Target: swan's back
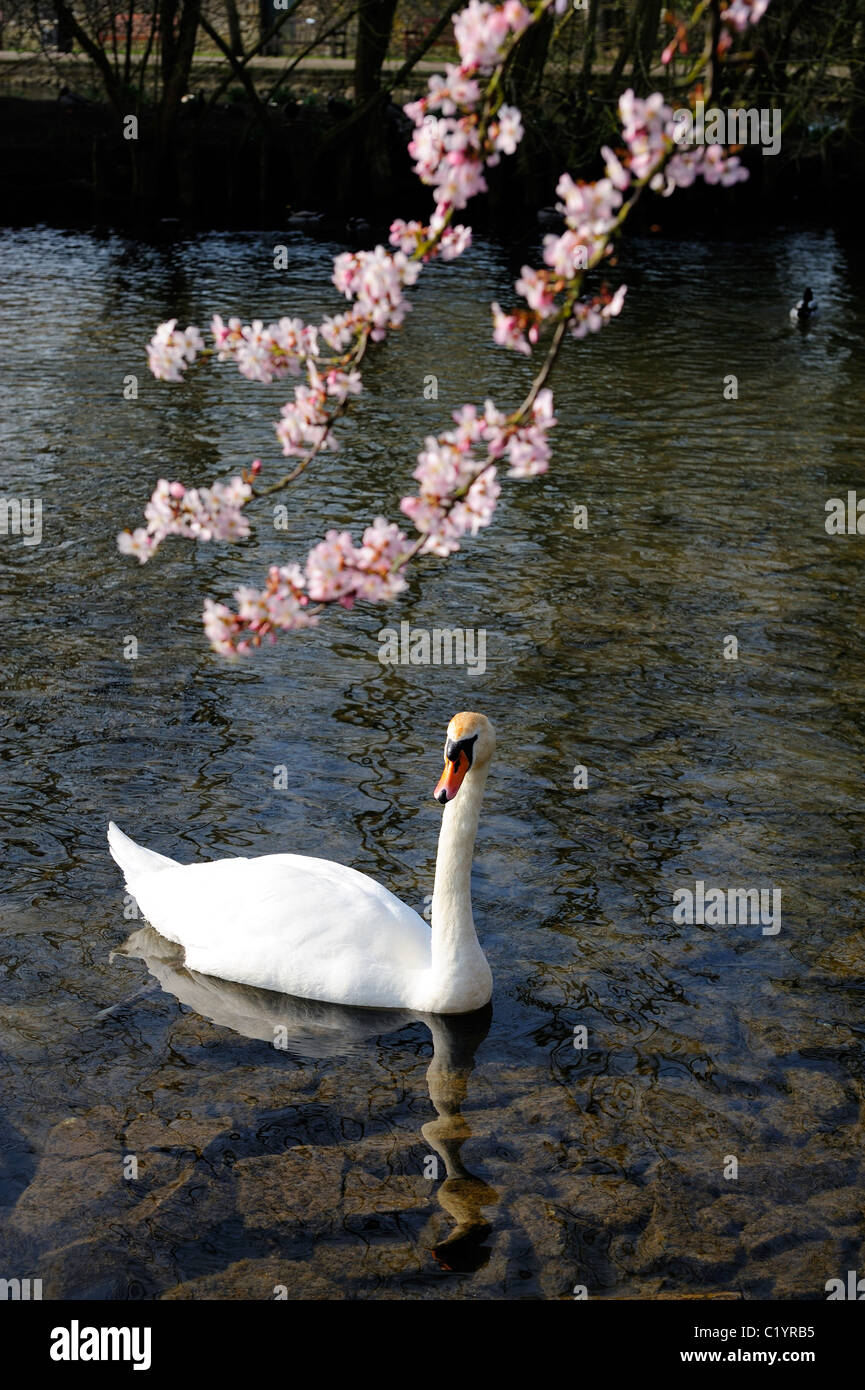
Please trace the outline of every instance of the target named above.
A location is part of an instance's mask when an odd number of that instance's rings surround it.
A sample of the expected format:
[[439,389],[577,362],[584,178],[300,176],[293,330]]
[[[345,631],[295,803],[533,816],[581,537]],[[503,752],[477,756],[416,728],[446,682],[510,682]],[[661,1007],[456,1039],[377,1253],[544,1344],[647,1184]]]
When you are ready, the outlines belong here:
[[118,832],[111,849],[125,873],[127,885],[147,920],[164,936],[184,947],[187,968],[283,993],[386,1008],[403,1004],[417,972],[429,971],[431,963],[430,929],[420,916],[368,876],[333,861],[292,854],[283,854],[182,865],[143,849]]

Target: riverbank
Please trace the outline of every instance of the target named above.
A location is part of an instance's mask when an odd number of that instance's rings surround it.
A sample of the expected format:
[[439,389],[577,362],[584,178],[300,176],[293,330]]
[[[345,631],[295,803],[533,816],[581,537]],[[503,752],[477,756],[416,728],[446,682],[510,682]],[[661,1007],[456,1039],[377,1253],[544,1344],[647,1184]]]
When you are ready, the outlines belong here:
[[[183,105],[173,144],[170,179],[154,165],[157,144],[155,116],[144,110],[130,140],[117,113],[106,105],[65,96],[51,99],[0,98],[0,163],[6,224],[101,225],[143,229],[171,217],[191,227],[279,226],[302,210],[340,223],[357,218],[384,227],[394,215],[424,215],[429,195],[414,177],[406,150],[411,128],[400,107],[391,102],[361,121],[354,119],[352,105],[339,93],[290,91],[280,103],[257,112],[241,99],[212,103],[196,96]],[[816,128],[785,132],[780,153],[768,157],[755,147],[741,153],[752,174],[748,182],[732,189],[694,188],[669,201],[647,200],[642,219],[682,231],[733,227],[743,217],[770,225],[793,222],[843,225],[851,219],[864,156],[839,132]],[[573,130],[543,115],[529,126],[519,153],[491,172],[489,195],[473,204],[473,223],[499,235],[520,234],[555,202],[555,182],[564,167],[583,177],[597,176],[597,164],[578,156]],[[331,81],[346,77],[331,70]]]

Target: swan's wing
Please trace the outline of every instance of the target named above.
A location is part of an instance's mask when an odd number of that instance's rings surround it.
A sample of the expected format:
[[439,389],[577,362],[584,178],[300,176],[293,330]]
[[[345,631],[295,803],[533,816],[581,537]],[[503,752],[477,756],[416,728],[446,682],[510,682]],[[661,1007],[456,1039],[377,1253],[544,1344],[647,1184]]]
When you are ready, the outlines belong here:
[[146,919],[163,935],[185,947],[187,968],[287,993],[374,1005],[389,999],[408,973],[431,968],[430,929],[420,916],[368,876],[332,861],[287,854],[161,868],[137,878],[133,890]]

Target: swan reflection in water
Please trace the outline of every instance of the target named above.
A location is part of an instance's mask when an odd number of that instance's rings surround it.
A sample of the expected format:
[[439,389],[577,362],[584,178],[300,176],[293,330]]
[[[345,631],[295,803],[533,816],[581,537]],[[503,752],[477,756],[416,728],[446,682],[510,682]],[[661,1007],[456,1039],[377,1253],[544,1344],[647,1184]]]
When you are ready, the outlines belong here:
[[[460,1150],[472,1132],[461,1111],[479,1047],[488,1034],[492,1013],[490,1004],[469,1014],[437,1015],[390,1009],[355,1008],[275,993],[192,971],[185,967],[183,951],[148,926],[135,930],[113,954],[142,960],[165,992],[215,1024],[306,1059],[345,1055],[372,1038],[390,1034],[411,1023],[422,1021],[432,1034],[433,1054],[426,1078],[436,1118],[424,1124],[420,1132],[444,1164],[446,1178],[436,1190],[438,1203],[455,1224],[455,1229],[431,1251],[443,1269],[470,1273],[484,1266],[491,1252],[484,1243],[491,1229],[481,1210],[498,1202],[498,1193],[466,1168]],[[117,1012],[129,999],[104,1010],[102,1018]],[[149,993],[154,986],[147,986],[138,993]]]

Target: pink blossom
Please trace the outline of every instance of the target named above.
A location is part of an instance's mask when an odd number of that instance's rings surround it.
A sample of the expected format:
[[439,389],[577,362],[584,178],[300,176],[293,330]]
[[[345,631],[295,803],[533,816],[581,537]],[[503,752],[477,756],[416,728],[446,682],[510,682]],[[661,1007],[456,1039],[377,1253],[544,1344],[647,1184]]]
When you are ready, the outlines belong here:
[[188,489],[179,483],[160,479],[145,509],[146,527],[120,533],[117,538],[118,548],[122,554],[134,555],[145,564],[168,536],[177,536],[204,541],[245,539],[249,534],[249,524],[242,510],[252,494],[252,486],[236,475],[225,483],[215,482],[211,488]]
[[412,520],[418,532],[426,537],[420,551],[446,557],[460,548],[460,539],[467,533],[476,534],[479,529],[490,524],[500,491],[494,466],[487,466],[484,472],[469,485],[465,498],[446,508],[442,499],[422,493],[418,496],[403,498],[401,508]]
[[[544,238],[543,260],[565,281],[571,281],[588,268],[590,249],[573,230],[568,229],[561,235],[547,234]],[[593,242],[591,246],[592,256],[601,244]]]
[[405,580],[395,567],[407,551],[406,536],[395,526],[380,517],[364,532],[361,546],[355,549],[350,533],[329,531],[323,540],[310,551],[306,566],[308,591],[311,598],[320,602],[336,602],[349,609],[358,598],[370,601],[383,601],[395,596],[405,588]]
[[769,6],[770,0],[733,0],[728,6],[721,11],[721,19],[723,23],[728,24],[737,32],[741,33],[750,25],[758,23]]
[[[459,549],[461,537],[467,533],[474,534],[491,522],[500,490],[493,461],[509,449],[511,441],[522,428],[513,424],[487,399],[482,413],[469,403],[453,413],[455,429],[427,438],[413,476],[420,483],[417,495],[403,498],[400,505],[424,539],[421,552],[446,556]],[[542,434],[553,422],[550,411],[551,397],[549,391],[539,393],[536,412],[526,430],[527,455],[540,458],[544,454]],[[485,458],[478,460],[472,449],[479,445],[485,446]]]
[[280,420],[275,424],[275,430],[285,456],[297,456],[322,447],[336,450],[337,444],[330,430],[330,417],[326,408],[326,389],[313,364],[308,363],[310,385],[295,387],[294,401],[288,402],[282,407]]
[[439,253],[443,260],[452,260],[462,254],[471,243],[471,228],[463,225],[446,226],[442,216],[435,213],[428,226],[416,220],[408,222],[398,219],[391,224],[389,236],[390,243],[406,255],[416,255],[425,244],[435,237],[438,243],[425,251],[423,259],[427,261]]
[[465,72],[463,68],[453,65],[447,65],[444,77],[435,73],[429,80],[429,95],[423,102],[404,107],[412,119],[419,121],[428,109],[438,109],[445,115],[454,115],[458,108],[468,108],[476,106],[480,100],[481,92],[477,80]]
[[471,485],[464,500],[457,503],[449,513],[441,540],[449,549],[459,549],[457,538],[467,533],[476,536],[479,530],[491,524],[501,488],[496,476],[496,467],[487,467]]
[[362,322],[357,314],[351,310],[339,315],[325,317],[320,325],[319,332],[324,341],[336,352],[341,352],[353,342],[362,326]]
[[235,591],[234,597],[238,605],[238,611],[234,612],[226,605],[206,598],[202,618],[206,634],[213,648],[222,655],[233,657],[247,654],[265,640],[274,642],[276,630],[292,630],[314,626],[318,620],[316,616],[307,612],[308,597],[304,591],[304,574],[296,564],[284,567],[270,566],[266,586],[260,591],[244,585]]
[[619,97],[619,112],[622,123],[622,137],[628,148],[627,164],[633,177],[639,180],[645,179],[668,152],[672,144],[672,111],[665,101],[661,93],[654,93],[644,100],[635,97],[632,89],[628,89]]
[[702,147],[700,152],[702,156],[697,169],[707,184],[719,184],[728,187],[749,177],[748,170],[742,165],[738,156],[728,154],[724,147],[716,145]]
[[447,147],[446,143],[447,137],[456,123],[445,118],[427,115],[415,129],[413,136],[408,146],[408,152],[415,161],[415,173],[425,182],[431,181],[444,157]]
[[158,543],[154,535],[146,528],[138,528],[133,531],[123,531],[118,534],[117,539],[118,549],[121,554],[135,556],[142,564],[147,562],[157,547]]
[[[436,215],[429,230],[440,233],[447,215],[465,206],[471,198],[487,189],[483,165],[497,165],[502,154],[512,154],[524,134],[520,112],[513,106],[501,105],[483,132],[477,115],[482,93],[475,74],[491,70],[503,55],[506,42],[533,21],[519,0],[511,0],[499,7],[474,0],[453,19],[461,60],[459,67],[448,65],[444,76],[432,75],[427,96],[403,108],[416,127],[408,147],[418,178],[436,189]],[[391,242],[408,255],[430,238],[419,224],[397,224],[392,228]],[[459,238],[441,235],[443,257],[453,259],[468,243],[468,229],[460,229]]]
[[476,124],[467,118],[437,117],[429,115],[416,127],[408,148],[415,161],[415,172],[423,182],[437,188],[437,201],[441,210],[462,208],[476,194],[487,189],[483,173],[483,154]]
[[265,327],[262,321],[256,320],[246,326],[233,316],[226,325],[218,314],[212,318],[211,329],[219,361],[233,360],[241,374],[248,379],[269,383],[287,375],[298,376],[307,360],[318,356],[317,330],[299,319],[286,317]]
[[383,517],[378,517],[364,532],[360,549],[355,552],[355,564],[357,572],[356,590],[358,598],[377,602],[389,600],[405,589],[406,582],[401,572],[394,568],[407,552],[407,537],[395,524],[389,524]]
[[677,189],[691,186],[701,176],[707,184],[729,186],[749,178],[749,173],[736,155],[730,155],[720,144],[686,149],[673,155],[667,162],[663,170],[654,176],[650,186],[668,197]]
[[[527,355],[531,354],[531,346],[526,334],[527,321],[525,315],[520,313],[506,314],[495,301],[491,307],[494,324],[493,336],[496,343],[513,349]],[[538,332],[536,324],[528,329],[530,339],[537,342]]]
[[544,387],[533,402],[531,422],[517,427],[512,433],[508,442],[507,449],[510,466],[508,476],[516,478],[529,478],[546,472],[549,466],[550,447],[545,434],[558,423],[553,413],[552,391]]
[[391,245],[396,247],[407,256],[413,255],[426,240],[428,229],[424,224],[417,220],[407,222],[402,219],[396,219],[391,225],[389,231],[389,240]]
[[235,651],[233,639],[236,631],[236,618],[227,605],[205,598],[202,618],[206,636],[215,650],[224,655],[233,655]]
[[327,372],[325,379],[325,385],[327,394],[336,398],[341,405],[347,400],[348,396],[360,394],[362,387],[361,375],[356,369],[349,372],[334,368]]
[[620,315],[628,288],[622,284],[612,296],[605,290],[588,300],[578,302],[575,306],[569,325],[572,334],[575,338],[580,339],[603,328],[611,319]]
[[556,312],[555,295],[558,287],[546,271],[535,270],[524,264],[520,277],[514,285],[518,294],[525,298],[531,310],[542,319],[550,317]]
[[347,296],[355,301],[356,310],[370,327],[370,336],[375,341],[382,340],[387,330],[400,326],[410,306],[403,294],[403,287],[413,285],[421,268],[400,251],[391,254],[383,246],[377,246],[373,252],[344,253],[334,260],[333,284]]
[[568,173],[561,176],[557,185],[557,192],[562,200],[557,206],[563,214],[568,225],[586,240],[605,236],[612,228],[617,212],[622,202],[622,193],[608,177],[593,183],[575,183]]
[[601,152],[605,162],[605,171],[608,178],[618,190],[626,191],[631,182],[631,175],[621,162],[613,150],[608,146],[603,146]]
[[149,367],[154,376],[163,380],[175,382],[182,380],[182,375],[204,346],[199,329],[193,325],[188,326],[183,333],[176,329],[177,319],[171,319],[159,325],[147,349]]
[[350,532],[327,531],[325,538],[310,551],[306,565],[309,593],[314,600],[329,602],[338,601],[348,608],[353,604],[354,576],[353,565],[354,549]]
[[467,68],[488,71],[495,67],[501,56],[504,45],[511,34],[518,35],[531,24],[531,13],[517,0],[508,0],[504,5],[497,7],[479,0],[470,0],[469,5],[454,16],[453,23],[456,41],[462,65]]
[[495,120],[490,127],[490,136],[494,149],[499,152],[509,155],[514,153],[523,136],[524,132],[520,113],[517,108],[503,105],[499,109]]
[[676,153],[669,159],[662,172],[656,175],[652,182],[656,191],[662,191],[664,196],[669,196],[678,188],[690,187],[696,180],[699,170],[698,152],[687,151],[682,153]]
[[232,317],[226,325],[220,315],[214,314],[211,323],[211,333],[215,341],[219,359],[221,361],[227,360],[232,354],[237,343],[240,339],[242,331],[241,320],[237,317]]
[[466,249],[470,246],[472,238],[472,229],[467,226],[458,224],[447,228],[441,234],[439,244],[439,250],[442,259],[448,261],[452,260],[463,254]]

